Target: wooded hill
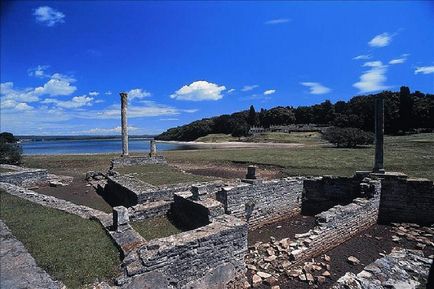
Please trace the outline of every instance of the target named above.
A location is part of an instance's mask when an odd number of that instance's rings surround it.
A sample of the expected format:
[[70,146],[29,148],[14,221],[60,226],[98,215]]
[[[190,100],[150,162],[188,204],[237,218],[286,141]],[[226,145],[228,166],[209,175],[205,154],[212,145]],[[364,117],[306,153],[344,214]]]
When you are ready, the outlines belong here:
[[386,91],[376,94],[355,96],[347,102],[339,101],[334,104],[327,100],[320,104],[309,106],[300,106],[295,108],[290,106],[284,107],[280,106],[269,109],[262,109],[257,113],[252,105],[249,110],[198,120],[186,125],[171,128],[155,138],[159,140],[191,141],[203,136],[216,133],[232,134],[234,136],[247,136],[250,126],[259,126],[268,127],[272,125],[303,124],[315,124],[342,127],[354,127],[368,131],[372,131],[374,127],[374,96],[383,95],[385,100],[385,133],[390,134],[399,134],[426,128],[430,132],[434,127],[434,94],[427,94],[417,91],[411,93],[408,87],[402,86],[399,92]]

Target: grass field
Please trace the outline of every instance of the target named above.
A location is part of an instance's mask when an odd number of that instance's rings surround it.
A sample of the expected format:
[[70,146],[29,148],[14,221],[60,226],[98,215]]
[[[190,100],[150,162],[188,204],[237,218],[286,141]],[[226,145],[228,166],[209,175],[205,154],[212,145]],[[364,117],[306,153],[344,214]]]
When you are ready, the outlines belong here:
[[44,269],[57,280],[61,280],[68,288],[79,288],[98,279],[109,279],[116,275],[120,262],[118,250],[98,222],[84,219],[61,211],[41,206],[0,191],[0,217],[10,229],[17,239],[21,241],[35,259],[40,267]]
[[[176,162],[200,164],[209,163],[219,164],[223,167],[233,162],[258,164],[276,166],[289,175],[351,175],[357,170],[372,170],[374,151],[373,146],[355,149],[339,149],[323,143],[316,137],[306,137],[294,133],[291,137],[301,141],[305,140],[306,146],[300,147],[264,149],[209,149],[182,151],[173,151],[163,152],[169,162]],[[428,133],[403,136],[385,136],[385,170],[390,171],[401,171],[413,177],[423,177],[434,180],[434,133]],[[51,172],[68,174],[70,170],[76,173],[80,172],[84,174],[87,170],[107,170],[110,159],[118,155],[110,155],[38,156],[24,156],[24,165],[32,167],[48,168]]]
[[139,166],[133,166],[125,167],[117,169],[118,172],[122,174],[131,174],[135,177],[145,182],[156,186],[166,184],[171,184],[187,182],[200,182],[209,181],[213,179],[209,177],[189,174],[184,173],[176,168],[166,165],[141,165]]
[[321,142],[320,134],[317,132],[302,132],[288,133],[270,132],[258,134],[252,136],[239,138],[233,137],[229,134],[210,134],[206,136],[195,139],[199,142],[214,143],[241,141],[249,142],[264,143],[270,142],[281,143],[295,143],[312,144],[316,144]]
[[153,240],[151,239],[161,238],[173,235],[182,232],[181,230],[171,223],[169,219],[165,216],[162,216],[142,221],[138,221],[131,223],[132,226],[141,236],[147,240]]
[[0,173],[4,173],[14,171],[9,169],[4,168],[0,168]]

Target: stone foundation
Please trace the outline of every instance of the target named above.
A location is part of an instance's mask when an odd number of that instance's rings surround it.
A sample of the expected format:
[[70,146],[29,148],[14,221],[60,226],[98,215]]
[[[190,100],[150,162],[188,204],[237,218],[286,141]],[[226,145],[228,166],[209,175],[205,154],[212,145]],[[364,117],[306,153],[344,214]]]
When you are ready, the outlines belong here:
[[12,165],[8,165],[0,164],[0,168],[8,169],[11,172],[0,173],[0,182],[9,183],[15,185],[28,187],[43,182],[47,182],[49,178],[48,171],[45,169],[38,169],[26,168]]
[[363,271],[356,275],[352,273],[347,273],[339,279],[332,289],[387,288],[404,288],[408,289],[427,288],[432,288],[432,284],[426,284],[432,260],[424,257],[422,252],[412,250],[398,249],[387,255],[366,266]]
[[434,224],[434,186],[433,182],[427,179],[412,179],[402,174],[386,174],[382,182],[381,199],[380,204],[379,221],[382,223],[399,222],[423,224]]
[[122,157],[114,159],[111,162],[111,168],[114,169],[121,167],[128,166],[140,165],[153,164],[167,164],[167,163],[166,159],[162,156],[154,155],[154,156],[132,157]]

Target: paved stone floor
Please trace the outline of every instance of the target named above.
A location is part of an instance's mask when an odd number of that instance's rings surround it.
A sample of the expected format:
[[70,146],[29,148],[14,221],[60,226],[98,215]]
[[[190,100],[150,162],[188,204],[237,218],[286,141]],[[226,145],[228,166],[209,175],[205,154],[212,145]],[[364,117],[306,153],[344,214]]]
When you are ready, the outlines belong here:
[[14,289],[18,288],[23,289],[27,288],[38,289],[54,289],[65,288],[61,282],[54,281],[44,270],[37,266],[36,262],[23,245],[23,244],[14,237],[6,225],[0,219],[0,258],[1,262],[0,271],[0,288],[5,289]]

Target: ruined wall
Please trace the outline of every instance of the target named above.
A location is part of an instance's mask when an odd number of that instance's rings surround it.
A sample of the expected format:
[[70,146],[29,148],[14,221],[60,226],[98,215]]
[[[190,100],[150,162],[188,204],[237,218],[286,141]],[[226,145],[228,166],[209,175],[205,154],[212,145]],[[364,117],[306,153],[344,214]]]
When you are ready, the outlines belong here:
[[166,215],[169,211],[171,207],[172,202],[170,201],[155,201],[157,202],[152,202],[143,204],[139,204],[128,208],[128,212],[130,220],[132,221],[145,220],[147,219]]
[[166,164],[167,162],[163,156],[145,156],[141,157],[124,157],[113,159],[111,162],[111,168],[117,168],[125,166],[141,165],[150,164]]
[[[117,201],[118,205],[122,205],[128,207],[143,203],[159,201],[172,201],[174,194],[179,192],[190,191],[191,187],[193,183],[185,183],[161,186],[154,186],[134,178],[126,176],[107,176],[107,184],[105,188],[105,194],[113,198]],[[203,189],[209,193],[217,191],[225,184],[219,180],[214,182],[202,183],[200,184],[205,188]]]
[[24,168],[15,166],[7,165],[2,165],[2,167],[12,170],[10,172],[0,173],[0,182],[8,183],[20,186],[30,186],[39,182],[43,182],[48,180],[48,173],[46,169],[36,169]]
[[248,222],[251,228],[257,227],[265,223],[295,214],[300,211],[303,186],[303,178],[294,177],[276,180],[248,183],[243,183],[230,187],[225,187],[215,195],[218,200],[223,203],[226,213],[237,217]]
[[385,177],[382,183],[381,197],[380,202],[379,221],[382,223],[399,222],[403,222],[423,224],[434,224],[434,186],[433,182],[427,179],[408,179],[402,176],[403,175],[397,176],[390,175]]
[[304,180],[303,201],[302,209],[304,213],[313,215],[339,204],[344,205],[351,203],[354,199],[361,196],[360,191],[360,182],[365,175],[361,174],[357,174],[352,177],[326,176],[308,179]]
[[377,220],[379,203],[379,196],[369,199],[359,198],[355,199],[352,203],[345,206],[338,205],[326,211],[316,215],[317,226],[312,230],[304,234],[299,234],[297,240],[297,244],[291,252],[291,258],[297,263],[302,261],[319,255],[344,242],[360,232],[375,224]]
[[237,275],[245,271],[244,258],[247,248],[247,224],[231,216],[223,215],[218,217],[211,223],[204,227],[159,239],[151,240],[138,250],[136,255],[128,257],[125,264],[126,274],[125,283],[122,288],[160,288],[224,288],[223,285],[234,279]]

